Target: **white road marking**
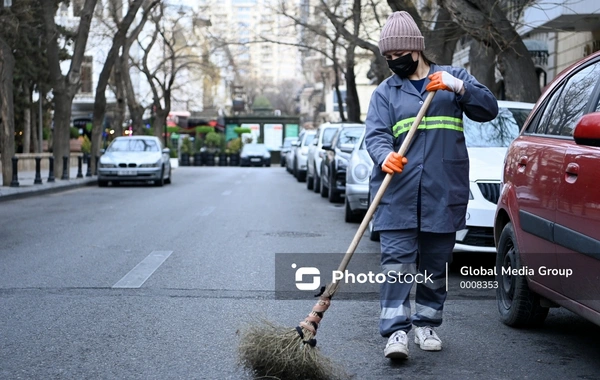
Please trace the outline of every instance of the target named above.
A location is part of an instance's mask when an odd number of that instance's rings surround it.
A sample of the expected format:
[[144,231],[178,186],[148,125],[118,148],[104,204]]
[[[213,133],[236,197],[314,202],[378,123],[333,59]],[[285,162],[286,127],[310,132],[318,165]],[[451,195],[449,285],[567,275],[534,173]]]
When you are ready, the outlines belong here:
[[210,207],[205,207],[201,209],[200,214],[200,216],[207,216],[211,214],[216,208],[217,207],[212,207],[208,206]]
[[222,195],[226,196],[231,194],[232,192],[231,190],[227,190],[223,192]]
[[120,280],[111,287],[114,288],[140,288],[144,283],[160,266],[171,255],[173,251],[153,251],[143,260]]

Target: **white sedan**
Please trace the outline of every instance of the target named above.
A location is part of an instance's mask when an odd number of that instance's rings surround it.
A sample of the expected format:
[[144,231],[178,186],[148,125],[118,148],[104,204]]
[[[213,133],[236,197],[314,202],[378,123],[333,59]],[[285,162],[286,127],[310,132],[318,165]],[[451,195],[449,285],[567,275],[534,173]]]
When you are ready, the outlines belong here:
[[168,148],[162,149],[162,143],[158,137],[150,136],[134,136],[128,137],[122,136],[114,139],[100,158],[98,168],[98,185],[102,187],[111,182],[115,185],[127,181],[152,181],[158,186],[171,183],[171,168]]

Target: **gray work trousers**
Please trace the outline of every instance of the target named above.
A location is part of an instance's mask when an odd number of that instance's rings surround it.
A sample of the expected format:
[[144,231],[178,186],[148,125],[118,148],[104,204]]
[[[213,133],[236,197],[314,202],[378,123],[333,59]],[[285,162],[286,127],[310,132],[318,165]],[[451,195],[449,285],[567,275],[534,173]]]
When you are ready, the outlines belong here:
[[[380,231],[382,273],[387,274],[388,281],[381,283],[380,296],[381,313],[380,318],[380,332],[382,336],[387,337],[399,330],[410,331],[412,325],[438,327],[442,322],[443,307],[447,296],[446,285],[446,264],[451,261],[453,248],[455,243],[455,233],[434,233],[422,232],[416,228],[403,230]],[[416,284],[415,313],[412,315],[409,295],[414,282]]]

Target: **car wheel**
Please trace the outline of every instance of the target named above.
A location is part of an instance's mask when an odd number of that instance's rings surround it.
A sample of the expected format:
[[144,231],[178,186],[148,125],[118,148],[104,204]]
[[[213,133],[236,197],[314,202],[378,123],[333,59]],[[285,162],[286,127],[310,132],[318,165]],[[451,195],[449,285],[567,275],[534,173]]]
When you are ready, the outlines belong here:
[[164,186],[165,182],[164,175],[164,167],[163,165],[161,172],[160,179],[154,181],[154,185],[160,187]]
[[321,184],[320,178],[317,173],[315,167],[314,174],[314,179],[313,190],[315,193],[319,193]]
[[170,184],[172,183],[171,179],[172,175],[171,167],[169,170],[169,175],[167,179],[165,180],[165,184]]
[[345,222],[350,223],[357,223],[361,222],[360,213],[357,213],[353,212],[351,208],[347,198],[345,198]]
[[307,172],[306,179],[306,186],[307,190],[312,190],[314,186],[314,173],[313,176],[309,176]]
[[293,169],[292,173],[295,178],[297,178],[298,175],[297,164],[296,160],[294,159]]
[[368,226],[369,235],[369,239],[372,241],[380,241],[380,235],[379,231],[374,231],[373,228],[374,228],[373,224],[373,220],[371,219]]
[[338,203],[341,201],[341,197],[339,193],[335,190],[333,185],[334,181],[330,176],[329,183],[329,189],[328,199],[330,203]]
[[101,187],[107,187],[108,185],[108,181],[104,180],[98,180],[98,186]]
[[504,274],[502,268],[520,269],[522,266],[521,260],[513,225],[512,223],[508,223],[503,229],[499,239],[498,250],[496,257],[496,279],[498,283],[498,287],[496,290],[496,297],[501,321],[506,325],[515,327],[526,326],[533,326],[541,324],[547,316],[549,309],[540,305],[540,297],[529,289],[525,275],[517,275]]
[[[321,178],[320,185],[320,193],[321,197],[325,198],[328,197],[328,189],[324,184],[324,182]],[[320,172],[323,173],[323,171]]]

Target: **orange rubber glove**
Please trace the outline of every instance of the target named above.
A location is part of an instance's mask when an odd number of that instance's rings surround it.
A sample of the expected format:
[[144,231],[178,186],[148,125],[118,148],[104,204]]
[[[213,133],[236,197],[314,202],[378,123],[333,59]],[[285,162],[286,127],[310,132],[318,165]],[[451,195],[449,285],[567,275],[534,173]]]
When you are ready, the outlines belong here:
[[430,82],[426,87],[426,91],[431,91],[444,90],[459,93],[463,90],[464,82],[461,80],[444,71],[439,71],[429,76]]
[[390,152],[384,161],[382,165],[382,170],[388,174],[401,173],[403,170],[404,165],[408,162],[406,157],[401,156],[398,152]]

